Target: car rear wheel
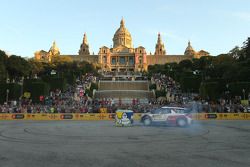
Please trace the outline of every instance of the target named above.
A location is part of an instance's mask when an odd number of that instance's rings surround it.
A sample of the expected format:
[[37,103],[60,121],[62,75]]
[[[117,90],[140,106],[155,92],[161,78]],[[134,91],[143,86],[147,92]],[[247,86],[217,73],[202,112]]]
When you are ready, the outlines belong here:
[[152,120],[148,117],[147,117],[143,119],[143,124],[146,126],[150,126],[152,124]]
[[178,120],[177,118],[177,126],[182,127],[186,127],[187,125],[187,120],[183,118],[179,118]]

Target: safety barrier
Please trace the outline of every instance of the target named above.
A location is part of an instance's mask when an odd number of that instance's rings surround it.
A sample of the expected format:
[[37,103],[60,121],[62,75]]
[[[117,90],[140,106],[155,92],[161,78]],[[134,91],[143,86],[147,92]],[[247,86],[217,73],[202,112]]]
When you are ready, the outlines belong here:
[[[0,114],[0,120],[51,120],[80,120],[78,121],[85,120],[114,120],[115,116],[114,112],[113,114],[107,113],[100,113],[94,114],[88,113],[84,114],[78,113],[71,113],[57,114],[41,113],[33,114],[23,113],[19,113],[11,114],[4,113]],[[191,117],[195,120],[250,120],[250,113],[200,113],[196,114],[192,114]],[[134,113],[134,120],[140,120],[142,114],[138,113]]]
[[98,114],[81,114],[75,113],[55,114],[48,114],[44,113],[40,114],[23,114],[20,113],[16,114],[0,114],[0,120],[80,120],[112,120],[115,118],[115,114],[102,113]]
[[196,114],[192,114],[192,118],[195,120],[250,120],[250,113],[200,113]]

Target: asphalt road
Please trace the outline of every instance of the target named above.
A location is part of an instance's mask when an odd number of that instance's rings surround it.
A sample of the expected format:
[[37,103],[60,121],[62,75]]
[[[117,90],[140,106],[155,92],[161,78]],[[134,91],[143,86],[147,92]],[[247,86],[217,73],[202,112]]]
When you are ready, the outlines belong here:
[[168,167],[195,167],[199,166],[206,167],[250,167],[250,121],[204,121],[196,122],[192,127],[186,128],[157,126],[151,127],[145,127],[137,123],[132,127],[115,127],[113,122],[109,121],[0,121],[0,167],[87,167],[91,166],[96,167],[138,167]]

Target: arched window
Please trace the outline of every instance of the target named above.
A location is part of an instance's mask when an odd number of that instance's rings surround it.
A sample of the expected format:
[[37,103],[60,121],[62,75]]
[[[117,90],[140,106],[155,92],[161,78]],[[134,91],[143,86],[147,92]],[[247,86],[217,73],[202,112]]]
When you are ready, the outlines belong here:
[[103,62],[106,63],[107,63],[107,57],[105,55],[103,58]]

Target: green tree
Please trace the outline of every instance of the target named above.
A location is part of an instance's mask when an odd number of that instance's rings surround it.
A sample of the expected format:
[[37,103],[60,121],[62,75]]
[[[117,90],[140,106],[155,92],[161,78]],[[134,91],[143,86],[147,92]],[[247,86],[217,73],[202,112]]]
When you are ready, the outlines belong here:
[[250,59],[250,37],[248,37],[246,41],[243,42],[242,53],[243,51],[242,57],[241,55],[240,60],[243,60]]
[[179,63],[179,67],[183,70],[191,70],[193,66],[192,61],[187,59],[188,60],[183,60]]
[[6,65],[8,58],[7,54],[3,51],[1,49],[0,52],[0,62],[4,64],[5,65]]
[[6,80],[7,76],[7,71],[4,63],[2,62],[0,62],[0,81],[2,81]]
[[212,59],[212,64],[215,65],[223,64],[234,63],[235,61],[232,56],[231,56],[228,54],[221,54],[217,56]]
[[19,56],[17,56],[13,55],[9,57],[7,63],[7,67],[8,73],[11,79],[18,78],[18,77],[27,76],[29,75],[31,71],[31,67],[28,61],[27,61],[23,58]]
[[199,91],[200,86],[201,82],[201,77],[199,76],[194,76],[190,77],[182,77],[180,80],[180,85],[183,92],[193,92],[198,93]]
[[[231,97],[232,96],[241,96],[243,100],[244,96],[245,96],[246,99],[247,97],[247,96],[250,92],[250,82],[232,82],[234,83],[230,83],[228,84]],[[243,88],[244,90],[246,92],[243,92]]]
[[240,56],[242,56],[242,50],[239,46],[235,46],[232,50],[229,51],[228,56],[229,54],[232,58],[239,59]]
[[227,70],[223,73],[222,78],[228,81],[228,82],[237,81],[238,79],[238,72],[237,72],[239,69],[238,65],[235,63],[233,63],[229,66],[228,66]]
[[60,64],[73,62],[72,58],[68,56],[54,56],[52,59],[52,63],[56,65]]
[[0,50],[0,81],[2,81],[6,79],[8,74],[7,71],[6,66],[8,58],[8,57],[4,51]]
[[206,99],[215,100],[220,97],[221,93],[219,89],[219,83],[217,82],[202,82],[200,88],[200,93],[201,97],[205,98]]
[[250,81],[250,68],[248,67],[249,68],[245,67],[241,67],[243,68],[238,69],[237,73],[237,77],[238,81]]
[[4,104],[2,103],[6,102],[7,90],[7,89],[9,90],[8,95],[8,101],[15,100],[19,100],[19,99],[21,95],[21,86],[19,84],[15,83],[0,83],[0,104]]
[[37,75],[39,75],[44,72],[45,68],[45,64],[44,66],[45,63],[37,61],[33,59],[31,59],[28,61],[31,67],[31,72],[34,77],[35,73]]

